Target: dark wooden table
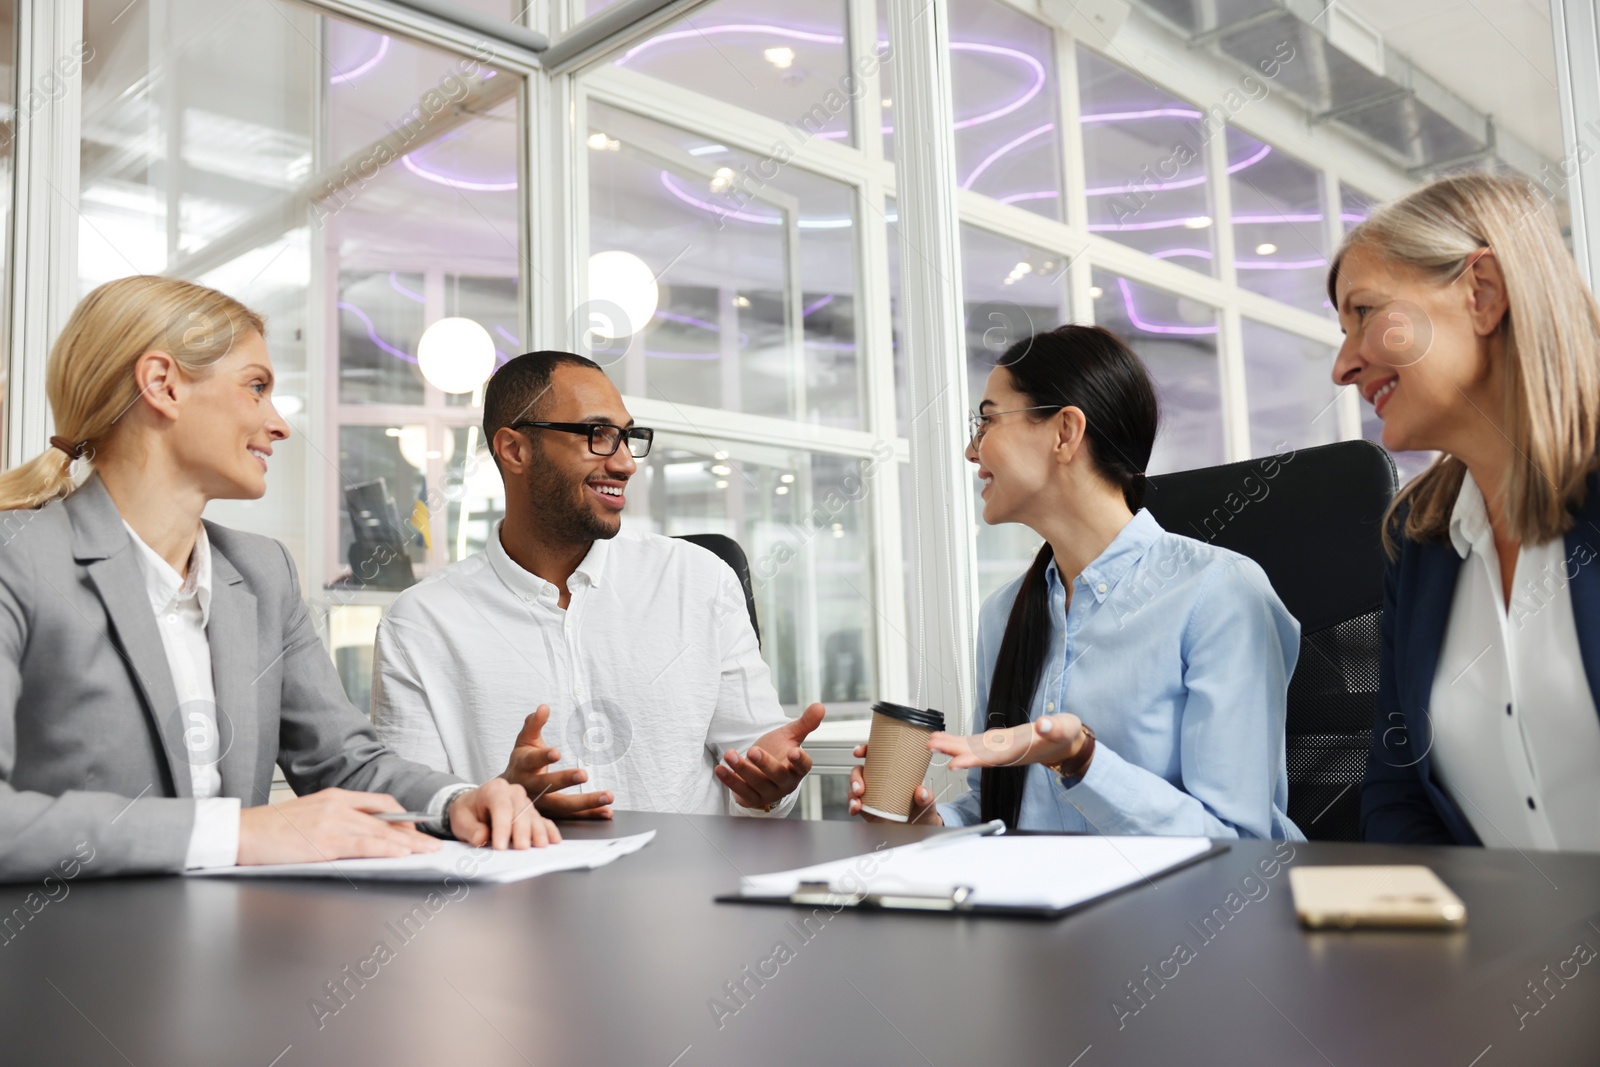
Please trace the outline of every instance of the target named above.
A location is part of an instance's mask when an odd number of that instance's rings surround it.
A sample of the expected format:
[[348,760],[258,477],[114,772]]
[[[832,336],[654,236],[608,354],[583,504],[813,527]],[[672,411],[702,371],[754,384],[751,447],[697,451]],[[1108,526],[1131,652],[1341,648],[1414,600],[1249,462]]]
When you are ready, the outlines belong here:
[[[431,902],[421,885],[154,879],[0,887],[0,917],[19,907],[0,943],[0,1063],[177,1065],[506,1064],[683,1067],[704,1064],[938,1065],[1431,1064],[1600,1064],[1600,855],[1316,844],[1235,843],[1227,853],[1057,921],[799,910],[713,903],[739,876],[833,859],[921,836],[905,827],[620,813],[614,825],[571,827],[573,837],[658,830],[649,847],[596,872],[558,874],[515,885],[458,887]],[[1305,932],[1294,923],[1287,874],[1269,861],[1277,854],[1290,864],[1416,862],[1431,865],[1469,906],[1469,927],[1460,933]]]

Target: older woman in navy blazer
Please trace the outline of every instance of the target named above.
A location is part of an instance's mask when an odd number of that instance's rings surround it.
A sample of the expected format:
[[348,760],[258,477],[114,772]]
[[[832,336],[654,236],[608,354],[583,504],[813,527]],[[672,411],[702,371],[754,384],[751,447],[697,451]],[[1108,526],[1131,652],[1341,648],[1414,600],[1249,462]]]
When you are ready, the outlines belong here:
[[1357,385],[1383,421],[1383,444],[1393,449],[1431,449],[1440,453],[1434,464],[1401,492],[1387,521],[1381,668],[1372,746],[1362,790],[1362,834],[1369,841],[1600,850],[1600,578],[1600,475],[1600,309],[1579,276],[1548,207],[1531,184],[1513,177],[1467,174],[1445,178],[1381,208],[1349,233],[1330,270],[1329,291],[1346,337],[1333,370],[1336,383]]

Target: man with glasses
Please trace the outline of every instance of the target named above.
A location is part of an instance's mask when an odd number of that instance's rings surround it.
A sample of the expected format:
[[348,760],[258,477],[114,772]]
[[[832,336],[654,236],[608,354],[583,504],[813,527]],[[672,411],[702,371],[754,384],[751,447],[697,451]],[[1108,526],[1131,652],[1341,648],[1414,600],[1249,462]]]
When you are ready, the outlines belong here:
[[[786,719],[759,649],[738,577],[717,555],[685,541],[620,527],[631,480],[652,445],[653,430],[637,426],[599,364],[569,352],[537,352],[517,356],[495,372],[485,388],[483,429],[506,490],[506,511],[483,553],[459,561],[400,594],[378,629],[374,655],[373,716],[381,737],[410,759],[459,774],[478,770],[523,785],[546,817],[610,817],[613,808],[706,814],[785,815],[811,762],[800,743],[823,720],[823,706],[813,703],[797,720]],[[507,742],[514,742],[510,764],[502,763]]]

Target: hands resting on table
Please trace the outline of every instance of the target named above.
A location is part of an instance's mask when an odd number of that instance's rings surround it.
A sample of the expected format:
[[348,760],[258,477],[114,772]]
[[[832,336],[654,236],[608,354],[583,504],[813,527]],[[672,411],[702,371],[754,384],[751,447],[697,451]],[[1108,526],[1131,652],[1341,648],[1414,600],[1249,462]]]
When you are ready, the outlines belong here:
[[[371,814],[406,810],[390,795],[330,788],[282,803],[245,809],[240,813],[239,865],[291,863],[360,858],[390,858],[437,850],[441,841],[406,824],[380,821]],[[521,849],[560,843],[560,831],[534,808],[522,786],[496,778],[455,798],[449,809],[449,826],[457,839],[474,846]]]

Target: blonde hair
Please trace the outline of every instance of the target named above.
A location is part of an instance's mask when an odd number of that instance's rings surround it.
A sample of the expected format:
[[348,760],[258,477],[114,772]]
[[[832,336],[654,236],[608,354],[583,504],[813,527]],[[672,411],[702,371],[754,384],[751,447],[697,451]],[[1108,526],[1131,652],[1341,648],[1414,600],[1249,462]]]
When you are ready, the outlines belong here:
[[[1551,208],[1529,181],[1516,176],[1466,173],[1440,179],[1382,206],[1347,234],[1332,262],[1328,280],[1329,300],[1337,307],[1336,288],[1341,261],[1352,248],[1370,249],[1388,262],[1407,265],[1435,284],[1445,285],[1462,276],[1481,249],[1491,249],[1503,274],[1508,308],[1499,325],[1504,363],[1503,430],[1522,462],[1513,462],[1503,487],[1507,528],[1520,543],[1539,544],[1564,534],[1574,522],[1570,509],[1582,503],[1600,445],[1600,310],[1563,241]],[[1402,532],[1411,541],[1444,539],[1466,470],[1463,461],[1444,454],[1396,496],[1383,525],[1384,544],[1392,558],[1399,552],[1392,531],[1396,508],[1409,506]]]
[[139,399],[134,364],[146,351],[157,350],[170,354],[188,375],[199,378],[230,351],[237,337],[253,332],[264,336],[264,318],[227,295],[186,281],[158,276],[132,276],[100,285],[79,303],[53,346],[47,368],[46,389],[58,436],[71,446],[73,455],[53,445],[42,454],[0,475],[0,509],[34,508],[70,494],[76,486],[72,471],[74,454],[92,464],[96,447],[105,441],[123,414]]

